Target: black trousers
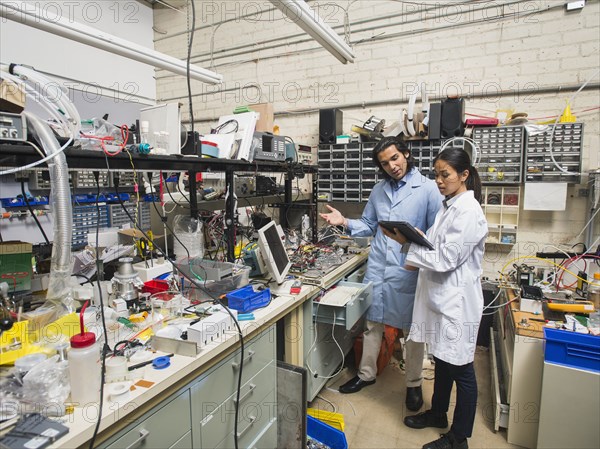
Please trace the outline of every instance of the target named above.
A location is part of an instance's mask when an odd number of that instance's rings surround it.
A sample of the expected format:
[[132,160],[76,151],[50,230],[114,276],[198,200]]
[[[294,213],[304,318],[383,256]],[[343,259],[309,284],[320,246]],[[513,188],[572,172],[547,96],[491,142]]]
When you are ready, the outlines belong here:
[[474,423],[477,401],[477,382],[473,364],[472,362],[461,366],[456,366],[434,357],[435,365],[435,372],[434,391],[432,399],[432,412],[435,414],[445,414],[448,410],[450,402],[451,390],[455,382],[457,387],[456,403],[451,430],[459,441],[465,438],[471,437]]

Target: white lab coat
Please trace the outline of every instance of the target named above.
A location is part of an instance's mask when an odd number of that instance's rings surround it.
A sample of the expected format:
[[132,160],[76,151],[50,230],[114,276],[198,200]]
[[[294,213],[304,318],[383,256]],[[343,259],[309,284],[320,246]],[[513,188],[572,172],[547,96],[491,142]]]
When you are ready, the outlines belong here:
[[434,251],[414,244],[410,246],[406,260],[406,264],[420,268],[417,286],[411,331],[408,338],[417,342],[426,342],[430,352],[436,357],[458,367],[473,362],[478,330],[483,310],[483,295],[480,280],[485,241],[488,231],[486,219],[481,208],[472,191],[467,191],[450,199],[439,211],[433,225],[427,232],[427,236],[434,246]]

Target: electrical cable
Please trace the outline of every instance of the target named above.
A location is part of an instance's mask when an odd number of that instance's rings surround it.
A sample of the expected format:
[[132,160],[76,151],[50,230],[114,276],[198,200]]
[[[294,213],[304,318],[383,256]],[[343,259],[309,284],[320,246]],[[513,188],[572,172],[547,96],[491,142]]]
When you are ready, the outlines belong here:
[[[110,348],[108,344],[108,335],[104,313],[100,313],[102,323],[104,338],[104,343],[101,355],[101,373],[100,398],[97,421],[94,430],[89,446],[90,449],[94,449],[94,443],[98,433],[102,417],[103,401],[106,367],[105,363],[107,353],[110,352]],[[98,281],[97,283],[99,295],[100,309],[103,312],[104,308],[102,290],[100,280],[102,276],[99,276],[101,267],[101,261],[98,249],[99,245],[99,232],[101,215],[99,203],[100,191],[99,172],[94,170],[93,174],[97,185],[96,208],[97,212],[96,233],[96,238],[95,242],[96,248],[96,267],[98,275]]]
[[30,213],[42,234],[46,244],[50,245],[50,242],[42,226],[34,212],[34,211],[30,204],[26,192],[25,194],[24,181],[22,178],[20,182],[21,187],[21,191],[23,196],[23,199]]
[[[308,357],[316,345],[317,339],[317,320],[320,301],[319,301],[316,308],[313,322],[314,334],[314,339],[312,344],[307,353],[306,358],[306,365],[309,370],[314,378],[325,379],[330,379],[335,377],[343,371],[345,362],[345,355],[341,347],[337,341],[335,337],[334,333],[336,322],[336,314],[334,314],[333,319],[332,330],[331,335],[333,340],[340,351],[342,358],[341,364],[339,369],[333,374],[329,376],[322,376],[320,375],[312,369],[309,363],[309,357]],[[320,297],[322,298],[326,290],[322,289]]]
[[191,125],[192,141],[192,148],[195,150],[197,146],[197,142],[195,134],[194,116],[192,95],[191,86],[191,77],[190,73],[191,61],[191,53],[193,44],[193,40],[195,31],[196,14],[195,5],[195,1],[191,0],[192,18],[192,22],[190,32],[190,36],[188,44],[188,48],[186,64],[186,76],[188,96],[189,109]]
[[[552,150],[553,146],[554,134],[559,121],[562,115],[557,115],[556,119],[552,127],[549,137],[548,151],[553,163],[559,171],[565,174],[575,175],[579,175],[579,173],[571,172],[564,168],[559,165],[555,158]],[[576,97],[587,85],[593,79],[600,73],[600,69],[599,69],[591,75],[584,83],[570,98],[567,102],[565,109],[571,105]]]

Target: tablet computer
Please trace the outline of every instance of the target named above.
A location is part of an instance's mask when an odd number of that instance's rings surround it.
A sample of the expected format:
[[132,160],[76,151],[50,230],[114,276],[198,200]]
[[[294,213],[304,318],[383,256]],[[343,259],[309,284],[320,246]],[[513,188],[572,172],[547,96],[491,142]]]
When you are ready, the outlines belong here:
[[380,225],[388,230],[393,233],[395,228],[403,234],[407,239],[409,241],[414,243],[428,248],[433,250],[435,248],[430,241],[423,235],[413,226],[409,223],[404,221],[379,221],[379,225]]

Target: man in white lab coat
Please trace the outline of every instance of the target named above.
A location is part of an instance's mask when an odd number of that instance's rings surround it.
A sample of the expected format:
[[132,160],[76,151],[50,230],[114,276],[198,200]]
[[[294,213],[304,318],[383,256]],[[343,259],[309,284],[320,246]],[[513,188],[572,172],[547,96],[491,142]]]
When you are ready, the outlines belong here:
[[[330,225],[345,225],[352,236],[375,236],[371,246],[364,282],[373,282],[373,301],[367,313],[366,328],[363,339],[363,352],[357,375],[339,388],[342,393],[354,393],[375,382],[377,371],[377,359],[381,345],[385,324],[404,330],[405,338],[411,326],[418,272],[404,269],[406,255],[401,252],[401,246],[393,240],[385,238],[378,226],[378,221],[406,221],[419,228],[426,230],[434,223],[434,218],[441,206],[442,197],[433,181],[424,177],[414,166],[414,161],[406,145],[395,137],[387,137],[378,142],[373,151],[373,161],[383,174],[385,179],[375,185],[360,219],[347,219],[337,210],[329,206],[330,213],[320,215]],[[405,404],[409,410],[415,411],[420,409],[423,403],[421,387],[424,347],[422,343],[407,340],[405,365],[407,391]]]

